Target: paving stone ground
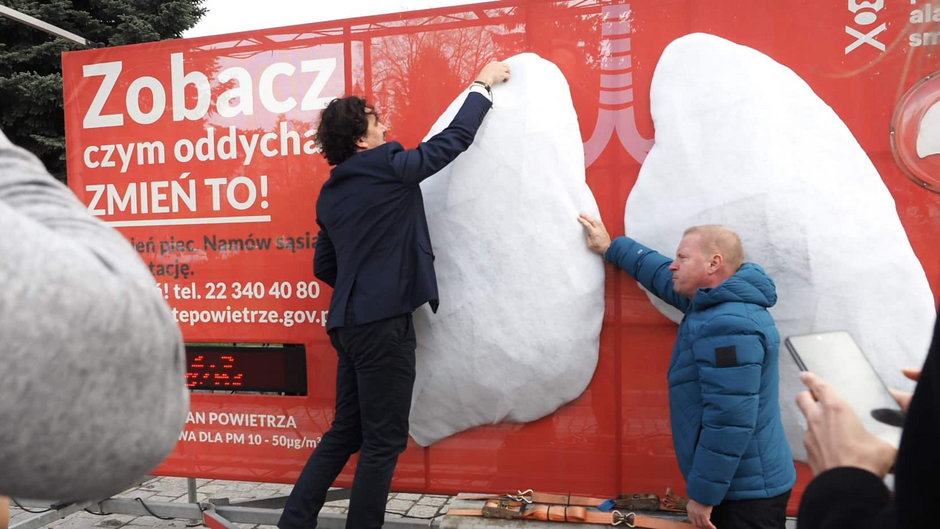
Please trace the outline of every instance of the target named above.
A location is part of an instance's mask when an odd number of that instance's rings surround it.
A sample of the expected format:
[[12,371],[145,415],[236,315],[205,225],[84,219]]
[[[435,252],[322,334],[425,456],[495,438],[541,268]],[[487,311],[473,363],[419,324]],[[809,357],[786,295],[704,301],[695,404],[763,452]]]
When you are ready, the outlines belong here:
[[[453,496],[392,492],[388,499],[386,521],[399,518],[408,528],[437,527],[441,529],[557,529],[562,526],[574,529],[598,527],[594,525],[548,522],[499,520],[456,516],[444,517],[448,507],[455,501]],[[141,516],[122,514],[97,514],[90,508],[51,522],[42,527],[51,529],[204,529],[201,520],[179,519],[166,520],[152,516]],[[196,502],[237,503],[289,495],[293,485],[202,479],[196,479]],[[190,503],[188,482],[186,478],[168,477],[150,477],[139,485],[114,496],[114,498],[164,503],[171,502]],[[37,515],[11,504],[11,528],[15,529],[18,523],[22,523]],[[321,512],[344,516],[348,510],[348,500],[335,500],[327,503]],[[233,524],[239,529],[276,529],[275,525],[255,524]],[[788,529],[795,529],[795,520],[790,519],[787,525]]]
[[[203,527],[200,521],[184,519],[165,520],[151,516],[138,516],[122,514],[97,514],[90,512],[93,508],[68,515],[44,526],[48,529],[180,529]],[[196,479],[196,502],[217,502],[221,499],[226,499],[233,504],[248,501],[289,495],[293,485],[202,479]],[[410,518],[423,525],[432,519],[442,517],[452,498],[448,496],[393,492],[389,498],[386,519],[399,518]],[[186,478],[170,477],[150,477],[139,485],[114,496],[114,498],[134,500],[138,498],[144,502],[172,502],[189,503],[189,486]],[[11,504],[11,528],[37,515]],[[346,514],[349,500],[335,500],[324,505],[323,513]],[[276,529],[274,525],[234,524],[241,529]],[[36,507],[27,507],[35,512]]]

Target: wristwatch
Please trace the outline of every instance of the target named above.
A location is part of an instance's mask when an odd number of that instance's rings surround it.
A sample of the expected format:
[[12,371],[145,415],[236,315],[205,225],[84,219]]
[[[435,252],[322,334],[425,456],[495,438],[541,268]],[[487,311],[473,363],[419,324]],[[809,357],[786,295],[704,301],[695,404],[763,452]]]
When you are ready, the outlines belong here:
[[[486,92],[486,94],[491,101],[493,100],[492,90],[491,86],[482,81],[476,80],[471,83],[470,88],[479,87],[483,88]],[[479,90],[474,90],[477,91]]]

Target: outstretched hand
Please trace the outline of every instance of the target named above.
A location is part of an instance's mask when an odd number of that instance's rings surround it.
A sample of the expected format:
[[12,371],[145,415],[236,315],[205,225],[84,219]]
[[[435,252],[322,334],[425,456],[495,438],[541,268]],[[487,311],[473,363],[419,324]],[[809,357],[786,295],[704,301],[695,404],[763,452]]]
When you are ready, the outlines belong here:
[[876,437],[865,428],[849,404],[823,379],[810,372],[801,372],[800,379],[809,389],[798,394],[796,402],[807,421],[808,429],[804,436],[804,444],[807,450],[810,467],[815,475],[835,467],[857,467],[873,473],[880,478],[884,477],[895,460],[897,450],[889,444]]
[[508,81],[510,77],[510,71],[508,65],[502,62],[494,61],[486,65],[480,72],[475,80],[480,81],[491,87],[499,83]]
[[578,220],[585,228],[586,234],[587,245],[589,249],[604,256],[611,243],[611,239],[607,230],[602,221],[585,214],[580,214]]

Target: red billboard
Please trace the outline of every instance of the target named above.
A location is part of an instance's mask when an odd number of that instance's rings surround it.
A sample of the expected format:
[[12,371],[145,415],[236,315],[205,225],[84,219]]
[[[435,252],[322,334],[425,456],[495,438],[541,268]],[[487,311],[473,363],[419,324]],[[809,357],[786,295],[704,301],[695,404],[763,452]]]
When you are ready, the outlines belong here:
[[[488,61],[530,51],[555,63],[567,77],[584,141],[587,179],[611,233],[623,234],[623,208],[653,138],[649,93],[654,68],[666,44],[688,33],[707,32],[760,51],[795,71],[840,116],[876,166],[895,201],[900,219],[935,292],[940,288],[940,197],[933,177],[899,166],[894,156],[911,158],[911,139],[892,141],[892,117],[904,93],[934,69],[938,37],[926,7],[885,0],[822,3],[806,0],[770,3],[736,0],[713,2],[511,0],[214,36],[65,53],[63,60],[70,186],[94,214],[121,230],[151,269],[188,342],[193,406],[178,445],[156,474],[292,483],[331,421],[336,361],[324,328],[330,290],[312,276],[316,196],[330,169],[316,151],[312,137],[319,112],[332,97],[358,92],[375,101],[396,140],[413,147],[470,79]],[[536,422],[476,427],[426,448],[411,444],[398,463],[393,489],[439,493],[527,489],[603,494],[684,488],[672,450],[665,374],[676,326],[658,313],[631,279],[608,267],[605,317],[595,378],[580,398]],[[809,471],[799,464],[801,489]],[[352,482],[348,468],[340,483]]]

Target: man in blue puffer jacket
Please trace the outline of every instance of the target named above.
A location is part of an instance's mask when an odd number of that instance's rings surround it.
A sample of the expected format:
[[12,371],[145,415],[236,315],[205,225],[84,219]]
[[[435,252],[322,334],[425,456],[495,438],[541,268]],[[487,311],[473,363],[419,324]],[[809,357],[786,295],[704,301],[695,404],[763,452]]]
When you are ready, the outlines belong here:
[[778,354],[780,339],[774,321],[767,309],[776,303],[775,284],[759,265],[745,262],[740,238],[729,228],[713,225],[692,227],[685,231],[673,261],[625,236],[612,241],[601,221],[582,214],[579,220],[586,229],[588,246],[634,277],[648,290],[684,313],[672,354],[668,375],[672,432],[678,463],[687,483],[689,520],[702,529],[785,528],[785,509],[796,475],[780,416]]

